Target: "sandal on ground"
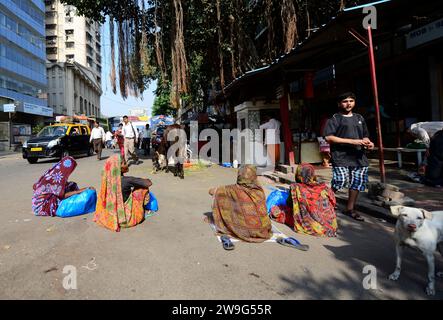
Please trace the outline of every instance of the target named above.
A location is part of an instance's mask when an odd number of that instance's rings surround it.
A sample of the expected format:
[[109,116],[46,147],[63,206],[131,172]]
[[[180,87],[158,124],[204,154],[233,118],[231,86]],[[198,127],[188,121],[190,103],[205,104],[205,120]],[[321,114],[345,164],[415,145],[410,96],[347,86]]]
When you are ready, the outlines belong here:
[[299,241],[292,237],[287,237],[289,238],[277,238],[277,243],[278,243],[285,246],[290,247],[301,250],[302,251],[308,251],[310,246],[302,244]]
[[347,210],[342,212],[344,213],[343,214],[352,218],[355,220],[363,222],[366,220],[360,215],[354,211],[352,210]]
[[221,239],[223,247],[226,250],[234,250],[235,247],[233,243],[230,239],[229,237],[225,236],[221,236]]

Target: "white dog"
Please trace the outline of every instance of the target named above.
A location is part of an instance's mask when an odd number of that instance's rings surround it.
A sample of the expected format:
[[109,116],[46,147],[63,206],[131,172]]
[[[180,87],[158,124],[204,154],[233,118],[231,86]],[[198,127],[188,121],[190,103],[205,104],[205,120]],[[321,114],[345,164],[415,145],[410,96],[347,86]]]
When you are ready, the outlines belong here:
[[[422,252],[426,259],[428,264],[428,284],[425,291],[429,295],[435,295],[435,271],[434,252],[438,249],[443,256],[443,211],[439,211],[429,212],[425,210],[416,208],[401,206],[392,206],[391,209],[392,214],[398,217],[395,230],[396,252],[396,266],[395,270],[389,277],[390,280],[398,280],[401,272],[402,253],[404,245],[418,249]],[[443,273],[441,272],[436,275],[442,277]]]

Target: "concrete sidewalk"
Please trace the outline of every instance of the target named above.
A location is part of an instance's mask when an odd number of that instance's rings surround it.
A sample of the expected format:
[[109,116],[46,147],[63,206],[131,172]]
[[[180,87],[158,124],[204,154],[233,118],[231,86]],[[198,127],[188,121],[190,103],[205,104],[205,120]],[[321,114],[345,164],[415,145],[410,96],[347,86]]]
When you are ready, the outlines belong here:
[[[443,189],[430,187],[419,183],[412,182],[407,175],[413,171],[413,169],[408,170],[404,168],[399,170],[395,162],[391,163],[386,161],[385,165],[386,175],[386,183],[398,187],[405,196],[415,200],[415,207],[423,208],[430,211],[443,210]],[[360,193],[357,204],[357,209],[365,213],[381,218],[389,220],[395,219],[391,214],[389,209],[375,204],[368,196],[368,191]],[[274,173],[267,173],[263,175],[277,182],[288,185],[294,181],[294,169],[284,166],[280,168],[281,171]],[[332,177],[332,169],[320,166],[315,166],[316,173],[320,180],[330,184]],[[379,173],[378,160],[370,159],[369,182],[375,182],[380,180]],[[347,202],[347,190],[345,189],[336,194],[338,202],[343,205]]]
[[3,157],[11,155],[21,155],[21,151],[0,150],[0,158]]

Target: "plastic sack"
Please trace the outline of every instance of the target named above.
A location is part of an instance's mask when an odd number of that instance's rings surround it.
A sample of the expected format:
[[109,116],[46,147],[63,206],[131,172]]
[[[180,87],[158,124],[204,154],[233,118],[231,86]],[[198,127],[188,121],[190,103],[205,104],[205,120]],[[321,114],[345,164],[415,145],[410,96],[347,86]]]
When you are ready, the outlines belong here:
[[149,202],[145,205],[145,209],[148,210],[154,211],[154,212],[158,211],[158,202],[156,198],[152,192],[149,192],[149,198],[150,196]]
[[85,214],[93,212],[96,210],[97,195],[95,190],[87,189],[86,190],[61,201],[56,212],[56,216],[65,218],[66,217],[71,217]]
[[266,200],[267,211],[269,215],[271,212],[272,207],[277,206],[286,206],[287,204],[287,200],[290,195],[290,191],[288,190],[284,190],[286,191],[275,189],[269,195]]

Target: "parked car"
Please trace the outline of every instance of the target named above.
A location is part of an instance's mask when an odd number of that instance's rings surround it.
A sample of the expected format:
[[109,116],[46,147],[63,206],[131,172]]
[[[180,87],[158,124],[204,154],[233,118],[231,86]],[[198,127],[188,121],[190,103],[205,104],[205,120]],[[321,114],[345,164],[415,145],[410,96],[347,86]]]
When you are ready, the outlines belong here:
[[166,128],[166,126],[159,126],[155,129],[153,137],[151,141],[152,147],[155,150],[157,150],[162,140],[164,132]]
[[22,147],[22,157],[32,164],[37,162],[41,158],[62,158],[69,155],[75,155],[86,154],[89,156],[93,155],[93,147],[89,140],[91,131],[87,125],[76,123],[60,123],[44,127],[35,137],[34,137],[25,142]]

